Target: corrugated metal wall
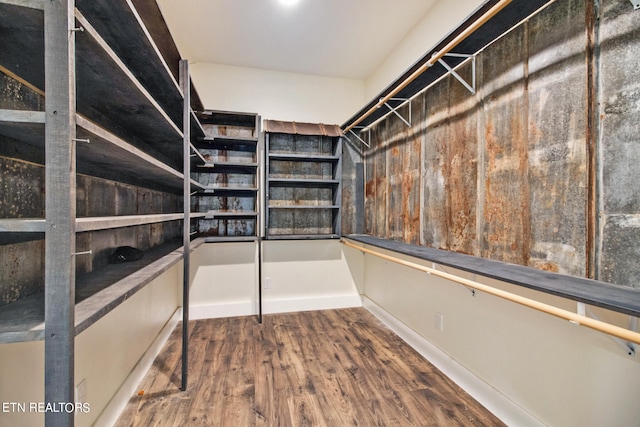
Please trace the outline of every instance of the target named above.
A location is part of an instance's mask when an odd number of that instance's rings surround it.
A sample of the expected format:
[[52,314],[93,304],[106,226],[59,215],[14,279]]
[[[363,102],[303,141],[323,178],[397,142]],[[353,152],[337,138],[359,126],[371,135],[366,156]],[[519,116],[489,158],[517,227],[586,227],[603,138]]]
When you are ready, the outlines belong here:
[[[627,1],[558,0],[526,23],[520,25],[477,55],[477,94],[472,94],[450,75],[412,99],[412,127],[408,127],[392,114],[371,128],[371,148],[365,151],[365,232],[377,236],[579,276],[587,276],[624,285],[640,286],[640,267],[637,262],[640,251],[640,128],[637,117],[640,110],[640,13]],[[471,67],[469,63],[457,71],[470,81]],[[407,105],[399,113],[407,115]]]

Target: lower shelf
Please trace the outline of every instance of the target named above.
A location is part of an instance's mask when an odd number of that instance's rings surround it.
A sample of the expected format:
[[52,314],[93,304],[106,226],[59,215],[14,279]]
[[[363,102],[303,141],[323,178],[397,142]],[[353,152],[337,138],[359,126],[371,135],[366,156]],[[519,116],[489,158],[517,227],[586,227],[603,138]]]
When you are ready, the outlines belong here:
[[[165,243],[145,252],[142,259],[130,263],[112,264],[88,274],[77,277],[76,282],[75,329],[76,335],[89,327],[175,264],[182,260],[182,249],[179,243]],[[44,339],[44,293],[41,292],[0,308],[0,343],[37,341]],[[191,251],[205,242],[202,238],[191,241]]]
[[264,240],[310,240],[333,239],[340,239],[341,236],[337,234],[284,234],[282,235],[271,235],[265,236]]
[[244,242],[257,241],[260,239],[256,236],[214,236],[210,237],[205,237],[204,240],[205,243],[211,243],[232,242]]

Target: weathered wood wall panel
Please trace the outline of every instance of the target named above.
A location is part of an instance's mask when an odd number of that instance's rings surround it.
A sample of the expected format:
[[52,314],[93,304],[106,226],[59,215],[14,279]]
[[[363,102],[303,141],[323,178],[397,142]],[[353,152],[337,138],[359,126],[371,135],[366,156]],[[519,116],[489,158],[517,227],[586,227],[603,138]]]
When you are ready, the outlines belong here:
[[640,145],[640,125],[638,119],[640,115],[640,14],[629,10],[625,2],[606,0],[601,2],[602,16],[600,25],[601,63],[600,78],[601,92],[600,115],[601,124],[600,135],[601,155],[599,172],[602,178],[600,228],[602,232],[599,240],[600,252],[598,271],[603,280],[640,287],[640,269],[638,261],[640,254]]
[[364,169],[362,159],[363,154],[360,142],[351,135],[347,138],[343,138],[342,153],[342,234],[362,234],[364,231],[364,193],[363,173]]
[[[446,150],[445,173],[444,171],[447,200],[447,220],[448,224],[447,243],[447,249],[458,252],[477,255],[478,249],[476,234],[477,221],[478,179],[478,111],[481,107],[477,96],[472,96],[468,89],[450,76],[449,80],[449,138]],[[458,74],[468,82],[472,81],[472,68],[470,63],[458,69]]]
[[[414,99],[424,99],[425,117],[411,127],[420,129],[417,135],[397,125],[398,119],[391,115],[372,127],[371,149],[366,150],[365,232],[373,235],[415,243],[415,232],[408,226],[406,213],[414,210],[413,181],[414,162],[419,157],[417,140],[422,138],[420,215],[422,223],[420,244],[578,276],[587,276],[591,258],[597,260],[594,278],[620,284],[640,287],[640,268],[637,263],[640,250],[640,129],[637,118],[640,111],[640,20],[629,1],[558,0],[548,7],[477,54],[477,94],[473,95],[451,76],[441,79]],[[590,22],[595,22],[595,49],[589,50]],[[589,80],[590,64],[595,64],[597,79]],[[596,134],[596,150],[589,150],[590,136]],[[457,72],[469,77],[470,66],[465,64]],[[590,105],[598,105],[596,114],[590,116]]]
[[529,203],[527,126],[525,66],[523,59],[526,49],[523,27],[519,27],[498,41],[489,49],[480,55],[481,71],[478,75],[483,99],[484,128],[482,149],[484,160],[481,185],[484,193],[484,204],[482,208],[483,226],[480,244],[480,256],[496,260],[527,265],[529,256]]
[[447,236],[449,227],[445,177],[445,172],[446,153],[449,136],[448,122],[449,112],[449,84],[448,79],[443,79],[432,87],[426,94],[426,138],[424,142],[424,162],[422,179],[424,188],[423,205],[423,233],[425,245],[441,249],[447,249]]
[[587,158],[586,123],[587,99],[586,39],[584,35],[585,17],[585,2],[581,0],[555,2],[547,12],[533,18],[529,23],[527,32],[529,57],[528,66],[529,142],[529,180],[531,192],[531,248],[530,265],[542,269],[581,276],[586,274],[587,192]]

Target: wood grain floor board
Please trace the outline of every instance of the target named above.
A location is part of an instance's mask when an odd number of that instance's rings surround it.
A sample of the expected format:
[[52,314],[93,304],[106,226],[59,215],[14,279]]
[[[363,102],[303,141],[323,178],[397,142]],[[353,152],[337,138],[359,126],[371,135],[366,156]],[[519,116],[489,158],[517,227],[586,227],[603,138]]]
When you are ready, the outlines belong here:
[[242,317],[193,321],[190,335],[190,384],[187,392],[180,392],[180,326],[172,335],[140,386],[145,392],[143,396],[133,396],[116,426],[276,426],[280,427],[317,426],[497,426],[504,425],[364,309],[359,308],[269,315],[263,316],[263,324],[258,324],[255,317]]

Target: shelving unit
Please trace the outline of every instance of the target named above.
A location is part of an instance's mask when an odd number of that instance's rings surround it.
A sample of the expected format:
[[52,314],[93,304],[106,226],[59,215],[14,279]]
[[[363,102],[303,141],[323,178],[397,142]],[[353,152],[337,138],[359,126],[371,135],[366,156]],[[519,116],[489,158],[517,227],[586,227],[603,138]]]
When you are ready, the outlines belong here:
[[[29,291],[0,307],[0,343],[45,339],[45,402],[73,402],[74,336],[94,323],[168,267],[183,259],[188,267],[188,252],[178,248],[201,243],[201,239],[192,243],[179,226],[190,218],[204,218],[205,213],[190,214],[188,198],[191,192],[209,190],[190,178],[188,158],[193,154],[196,163],[205,163],[192,141],[205,135],[192,107],[203,109],[184,72],[180,77],[170,68],[131,0],[69,0],[60,2],[0,0],[0,26],[4,44],[0,57],[0,75],[28,94],[29,101],[16,100],[14,107],[0,109],[0,157],[3,163],[28,169],[41,184],[45,194],[30,193],[33,206],[0,209],[0,237],[3,243],[17,252],[25,250],[19,244],[27,239],[45,252],[43,272],[34,271]],[[140,262],[116,266],[105,265],[105,253],[112,244],[140,246],[146,254]],[[74,414],[47,414],[46,421],[65,425]],[[163,21],[149,23],[155,32],[168,32]],[[113,233],[111,239],[100,239],[106,229]],[[144,8],[158,8],[155,2],[144,2]],[[146,12],[147,16],[161,17],[160,11]],[[88,191],[92,185],[109,191]],[[161,51],[176,50],[174,45]]]
[[[326,133],[324,125],[296,124],[292,123],[288,127],[281,122],[267,122],[265,135],[266,147],[265,151],[266,179],[265,193],[266,201],[265,239],[308,239],[339,238],[341,233],[341,166],[342,142],[339,133]],[[297,125],[304,129],[302,134],[295,131]]]
[[192,178],[201,185],[192,198],[192,210],[203,216],[195,220],[194,228],[198,236],[205,237],[206,242],[254,240],[258,238],[259,226],[259,161],[261,149],[260,138],[260,116],[256,114],[214,111],[203,111],[197,114],[206,135],[196,145],[204,159],[204,163],[192,164]]

